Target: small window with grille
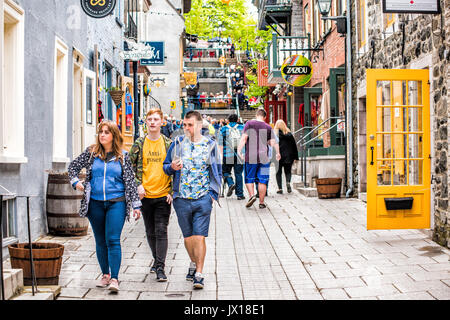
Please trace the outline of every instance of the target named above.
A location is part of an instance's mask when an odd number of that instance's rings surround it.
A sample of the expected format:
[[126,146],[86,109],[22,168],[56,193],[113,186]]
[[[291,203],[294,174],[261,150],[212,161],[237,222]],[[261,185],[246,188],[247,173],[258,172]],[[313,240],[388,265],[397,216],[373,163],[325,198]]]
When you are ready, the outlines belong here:
[[2,208],[2,233],[4,239],[18,236],[17,235],[16,230],[16,213],[17,211],[16,198],[12,198],[4,197],[1,204]]

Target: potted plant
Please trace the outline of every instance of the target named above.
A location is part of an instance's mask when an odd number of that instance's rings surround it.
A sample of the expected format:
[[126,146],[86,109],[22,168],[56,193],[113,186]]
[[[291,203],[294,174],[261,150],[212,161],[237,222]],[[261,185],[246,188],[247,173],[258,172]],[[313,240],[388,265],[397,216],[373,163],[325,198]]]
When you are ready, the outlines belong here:
[[108,92],[116,105],[116,106],[120,104],[122,102],[122,98],[125,92],[118,87],[113,87],[105,89],[107,90],[105,91]]

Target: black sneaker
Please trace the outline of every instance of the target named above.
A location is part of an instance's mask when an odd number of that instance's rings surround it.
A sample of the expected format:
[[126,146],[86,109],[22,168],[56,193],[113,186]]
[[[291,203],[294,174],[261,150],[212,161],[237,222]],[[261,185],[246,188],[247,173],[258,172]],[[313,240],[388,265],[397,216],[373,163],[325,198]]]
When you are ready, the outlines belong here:
[[257,199],[255,195],[251,197],[246,205],[247,208],[251,207],[256,200]]
[[204,285],[204,278],[198,277],[194,277],[193,282],[193,284],[194,288],[199,289],[203,289]]
[[288,183],[287,188],[287,192],[290,193],[292,192],[292,189],[290,185]]
[[239,196],[238,195],[237,200],[244,200],[245,198],[245,196]]
[[260,209],[265,209],[266,207],[267,206],[263,203],[260,203],[259,206]]
[[186,276],[186,280],[189,281],[193,281],[195,275],[196,269],[197,268],[189,268],[188,270],[188,274]]
[[232,194],[236,187],[237,186],[233,185],[228,188],[227,197],[230,197]]
[[[277,192],[277,194],[282,194],[283,193],[282,189],[279,189]],[[288,190],[289,190],[289,189],[288,188]]]
[[157,272],[156,266],[152,266],[150,270],[150,273],[156,273],[156,270]]
[[163,269],[162,268],[158,268],[156,272],[157,276],[156,275],[156,280],[159,282],[163,282],[167,281],[167,278],[165,274]]

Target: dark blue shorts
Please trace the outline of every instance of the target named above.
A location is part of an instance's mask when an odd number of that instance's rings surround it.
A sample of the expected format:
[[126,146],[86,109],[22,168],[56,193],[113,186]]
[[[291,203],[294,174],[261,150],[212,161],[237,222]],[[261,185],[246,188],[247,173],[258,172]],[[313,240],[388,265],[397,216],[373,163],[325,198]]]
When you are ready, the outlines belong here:
[[269,181],[270,171],[270,162],[265,164],[261,164],[259,163],[253,164],[245,162],[245,182],[246,184],[257,183],[262,183],[268,185]]
[[177,215],[179,225],[185,238],[195,235],[198,235],[206,237],[208,236],[209,227],[213,201],[209,193],[208,194],[198,199],[185,199],[177,197],[173,202],[173,205]]

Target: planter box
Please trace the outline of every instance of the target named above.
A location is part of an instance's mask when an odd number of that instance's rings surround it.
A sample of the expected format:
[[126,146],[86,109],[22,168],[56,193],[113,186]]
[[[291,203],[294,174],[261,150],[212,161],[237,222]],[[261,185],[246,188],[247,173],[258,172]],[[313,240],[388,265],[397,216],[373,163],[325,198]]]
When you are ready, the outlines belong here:
[[[32,243],[33,250],[32,248],[35,276],[37,285],[57,285],[59,281],[59,276],[61,269],[64,246],[56,243]],[[28,243],[21,243],[8,246],[12,268],[17,269],[22,269],[23,271],[24,285],[31,285],[32,281],[32,276],[30,262],[30,251]]]
[[342,178],[320,178],[316,179],[316,183],[318,196],[319,199],[334,198],[339,198],[341,193],[341,190]]

